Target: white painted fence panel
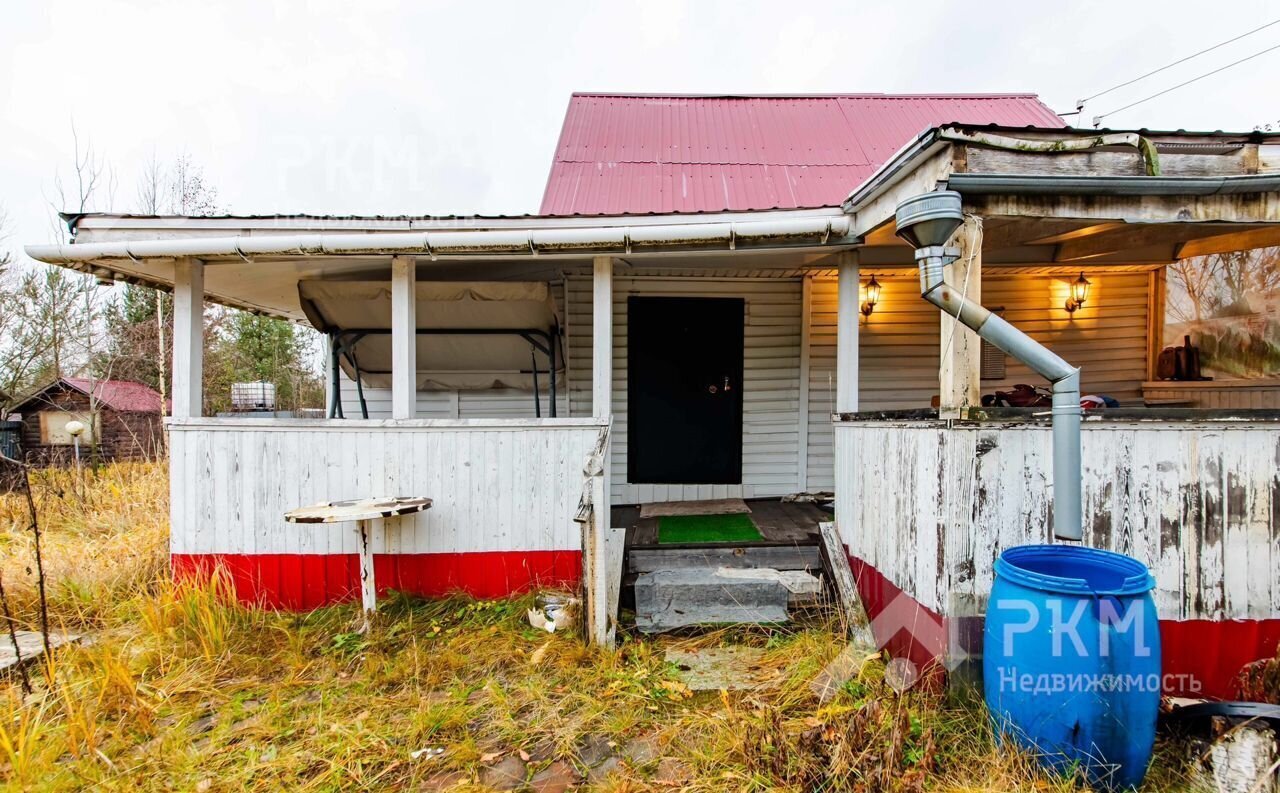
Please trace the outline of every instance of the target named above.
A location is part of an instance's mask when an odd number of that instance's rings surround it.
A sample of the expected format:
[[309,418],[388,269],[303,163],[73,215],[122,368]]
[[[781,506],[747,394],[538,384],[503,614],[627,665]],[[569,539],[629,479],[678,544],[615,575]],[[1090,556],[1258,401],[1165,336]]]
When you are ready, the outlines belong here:
[[420,515],[389,522],[374,544],[376,553],[442,553],[533,550],[581,550],[581,528],[573,520],[584,481],[582,468],[603,426],[593,419],[356,421],[203,419],[171,423],[171,482],[172,552],[176,554],[352,554],[358,551],[350,525],[291,525],[282,518],[288,509],[324,501],[390,495],[430,497],[434,506]]
[[[1209,421],[1087,421],[1083,430],[1084,544],[1129,554],[1150,566],[1157,579],[1156,600],[1162,619],[1266,619],[1280,614],[1280,423],[1260,421],[1213,422]],[[836,423],[837,522],[848,549],[931,609],[954,614],[948,603],[979,601],[991,589],[994,559],[1010,546],[1051,541],[1051,434],[1047,425],[960,425],[950,429],[935,421],[852,421]]]

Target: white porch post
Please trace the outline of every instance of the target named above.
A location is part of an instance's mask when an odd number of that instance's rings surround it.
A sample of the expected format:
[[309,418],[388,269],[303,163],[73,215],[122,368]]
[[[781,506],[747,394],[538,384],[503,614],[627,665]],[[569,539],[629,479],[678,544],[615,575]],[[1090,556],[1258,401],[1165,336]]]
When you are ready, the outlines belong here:
[[416,416],[416,286],[415,259],[411,256],[395,256],[392,260],[392,413],[393,419],[410,419]]
[[[838,266],[837,289],[837,319],[836,401],[835,407],[836,413],[853,413],[859,410],[859,324],[861,317],[859,310],[860,289],[859,252],[849,251],[840,255]],[[854,512],[846,507],[857,502],[856,481],[845,464],[852,452],[851,445],[855,439],[836,422],[833,428],[833,442],[836,503],[835,515],[836,529],[842,543],[848,548],[857,531]]]
[[174,264],[174,320],[172,382],[172,417],[180,419],[202,416],[204,264],[198,260],[190,258],[180,258]]
[[613,265],[612,258],[603,256],[594,258],[593,293],[593,369],[592,415],[597,419],[610,416],[612,408],[612,373]]
[[858,251],[850,251],[842,254],[838,267],[836,393],[836,412],[841,413],[857,412],[859,408],[859,320],[860,277],[859,256]]
[[797,457],[796,488],[797,492],[808,492],[807,472],[808,466],[810,425],[810,392],[812,339],[813,275],[805,275],[802,280],[800,357],[799,364],[799,386],[797,420]]
[[[939,375],[940,418],[960,418],[963,410],[981,405],[981,337],[944,311],[941,316],[941,341]],[[962,255],[943,270],[946,282],[961,290],[968,299],[977,304],[981,304],[982,253],[980,246],[975,250],[970,250],[968,240],[981,238],[970,233],[970,228],[976,221],[972,218],[966,218],[965,225],[957,235]]]
[[[583,549],[584,589],[587,596],[587,636],[592,643],[612,646],[614,639],[614,618],[617,612],[625,531],[611,529],[610,519],[611,495],[610,476],[611,456],[606,445],[598,474],[591,477],[591,520],[584,525]],[[598,419],[608,419],[612,416],[613,298],[613,260],[609,257],[596,257],[593,262],[592,388],[592,416]]]

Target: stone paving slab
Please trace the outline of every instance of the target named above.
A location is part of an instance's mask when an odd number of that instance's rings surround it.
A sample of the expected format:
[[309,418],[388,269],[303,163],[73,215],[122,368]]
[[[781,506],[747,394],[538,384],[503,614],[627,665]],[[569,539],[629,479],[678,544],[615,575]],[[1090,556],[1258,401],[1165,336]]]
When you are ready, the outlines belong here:
[[779,681],[777,670],[761,665],[765,652],[762,648],[744,647],[720,647],[695,650],[668,649],[664,660],[677,666],[677,677],[693,691],[721,690],[744,690],[776,687]]
[[[44,650],[41,633],[33,631],[16,631],[21,656],[15,655],[13,645],[7,630],[2,630],[0,634],[0,674],[15,670],[20,663],[24,664],[29,663],[42,654]],[[76,634],[56,632],[49,635],[49,643],[52,648],[79,641],[81,637]]]

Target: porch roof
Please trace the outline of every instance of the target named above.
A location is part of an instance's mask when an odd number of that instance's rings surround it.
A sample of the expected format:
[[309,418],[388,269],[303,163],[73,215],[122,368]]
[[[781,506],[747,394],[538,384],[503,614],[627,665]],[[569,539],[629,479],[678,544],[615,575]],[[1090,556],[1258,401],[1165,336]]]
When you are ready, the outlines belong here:
[[853,215],[852,231],[865,243],[863,262],[899,261],[910,248],[895,236],[894,214],[899,201],[923,192],[948,188],[963,194],[965,211],[984,218],[984,258],[988,261],[1018,260],[1069,264],[1123,262],[1166,263],[1195,256],[1280,244],[1280,134],[1176,131],[1003,128],[955,124],[929,129],[902,149],[846,199],[842,207]]
[[29,256],[106,278],[170,288],[177,260],[191,257],[207,264],[204,288],[207,300],[293,320],[304,320],[297,284],[310,278],[389,280],[391,255],[415,256],[423,281],[547,280],[594,257],[609,256],[646,266],[705,267],[711,264],[758,268],[831,269],[837,252],[860,247],[863,267],[886,268],[912,266],[912,250],[894,235],[893,215],[899,200],[943,187],[963,193],[966,211],[984,218],[984,265],[1008,267],[1155,267],[1192,256],[1280,244],[1280,135],[1262,133],[1111,131],[950,124],[930,129],[902,149],[836,208],[584,217],[518,216],[348,216],[284,215],[177,217],[95,214],[67,216],[74,238],[69,244],[28,246]]
[[514,217],[342,217],[299,215],[198,217],[114,215],[67,215],[74,237],[69,244],[27,246],[31,258],[90,273],[104,280],[121,280],[168,288],[174,283],[175,262],[188,257],[206,263],[205,296],[211,301],[297,321],[305,317],[298,295],[298,284],[309,279],[389,280],[390,258],[399,254],[416,257],[423,281],[548,280],[568,266],[603,255],[635,260],[663,259],[669,262],[732,255],[736,261],[801,263],[825,258],[858,242],[847,234],[850,218],[837,208],[821,210],[582,218]]

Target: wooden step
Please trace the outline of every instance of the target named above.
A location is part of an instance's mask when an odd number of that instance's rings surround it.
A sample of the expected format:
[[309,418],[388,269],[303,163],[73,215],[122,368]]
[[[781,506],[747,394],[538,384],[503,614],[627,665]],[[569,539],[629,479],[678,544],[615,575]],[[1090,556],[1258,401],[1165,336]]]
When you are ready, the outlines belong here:
[[627,550],[625,572],[635,574],[694,567],[709,568],[727,567],[732,568],[769,568],[779,570],[804,570],[818,575],[823,569],[821,550],[818,545],[754,545],[696,545],[632,547]]
[[793,597],[811,599],[821,595],[822,583],[818,578],[799,571],[713,567],[686,567],[639,574],[634,584],[636,625],[644,633],[658,633],[696,625],[778,623],[789,621],[789,608]]

